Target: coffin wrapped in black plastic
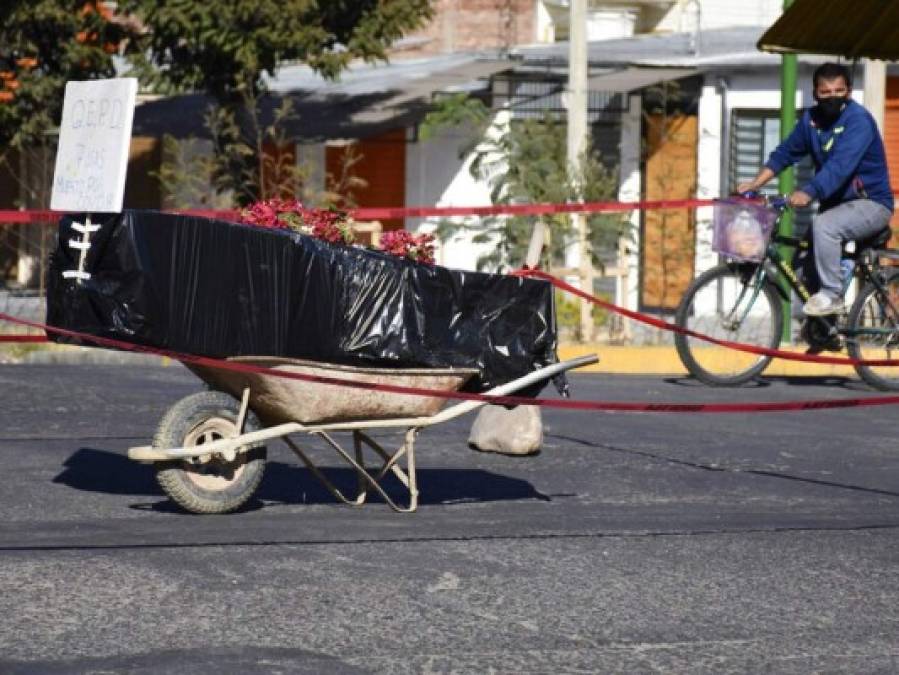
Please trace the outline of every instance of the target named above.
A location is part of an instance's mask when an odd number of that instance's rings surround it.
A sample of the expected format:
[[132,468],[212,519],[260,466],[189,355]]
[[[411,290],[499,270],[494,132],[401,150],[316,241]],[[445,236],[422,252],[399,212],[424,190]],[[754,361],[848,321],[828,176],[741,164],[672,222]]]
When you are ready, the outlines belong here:
[[[467,388],[475,392],[501,384],[556,361],[556,331],[552,286],[545,281],[446,269],[360,248],[334,245],[288,230],[262,228],[203,218],[147,211],[126,211],[121,214],[92,217],[99,230],[85,232],[83,215],[62,217],[48,281],[48,325],[178,352],[219,358],[252,355],[278,356],[370,367],[476,367],[481,373]],[[58,342],[79,343],[77,339],[51,335]]]

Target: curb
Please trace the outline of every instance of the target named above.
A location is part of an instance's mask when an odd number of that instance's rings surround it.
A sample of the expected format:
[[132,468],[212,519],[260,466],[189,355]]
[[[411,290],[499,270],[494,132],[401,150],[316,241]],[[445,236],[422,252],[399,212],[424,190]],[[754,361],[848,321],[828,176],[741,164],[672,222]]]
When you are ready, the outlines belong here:
[[171,365],[177,362],[169,358],[150,354],[132,353],[102,348],[96,348],[56,345],[52,345],[42,349],[31,351],[21,357],[18,362],[25,364],[44,365],[108,365],[131,366],[146,366]]
[[[627,346],[600,344],[561,344],[557,351],[560,359],[564,360],[587,354],[599,354],[599,362],[576,371],[615,374],[687,376],[687,372],[680,360],[674,346],[659,345]],[[855,374],[854,367],[847,365],[812,363],[775,359],[764,372],[764,376],[805,376],[809,377],[832,376],[851,376]],[[721,347],[712,346],[705,349],[708,356],[725,360],[737,358],[754,358],[753,355],[740,353]],[[787,351],[804,354],[805,347],[781,347]]]
[[[560,359],[565,360],[589,354],[598,354],[599,363],[581,368],[575,372],[618,374],[673,376],[686,376],[687,372],[681,363],[674,346],[661,345],[629,346],[598,344],[561,344],[557,351]],[[168,366],[178,363],[170,358],[148,354],[138,354],[108,349],[53,344],[31,351],[13,360],[18,363],[45,365],[79,364],[94,365]],[[855,372],[852,366],[798,362],[775,359],[764,372],[769,376],[805,376],[810,377],[833,376],[853,376]],[[727,361],[739,356],[751,357],[720,347],[708,347],[708,354]],[[789,351],[803,354],[804,348],[784,347]]]

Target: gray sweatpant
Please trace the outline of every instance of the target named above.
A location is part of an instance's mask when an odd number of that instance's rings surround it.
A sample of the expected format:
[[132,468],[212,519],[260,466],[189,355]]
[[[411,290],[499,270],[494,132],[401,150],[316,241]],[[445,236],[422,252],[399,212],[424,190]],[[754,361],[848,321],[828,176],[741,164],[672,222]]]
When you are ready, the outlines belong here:
[[888,226],[892,214],[889,209],[879,203],[866,199],[860,199],[842,203],[820,214],[812,225],[813,246],[816,270],[820,281],[821,290],[833,298],[841,297],[842,293],[842,285],[840,263],[843,242],[868,238],[875,235]]

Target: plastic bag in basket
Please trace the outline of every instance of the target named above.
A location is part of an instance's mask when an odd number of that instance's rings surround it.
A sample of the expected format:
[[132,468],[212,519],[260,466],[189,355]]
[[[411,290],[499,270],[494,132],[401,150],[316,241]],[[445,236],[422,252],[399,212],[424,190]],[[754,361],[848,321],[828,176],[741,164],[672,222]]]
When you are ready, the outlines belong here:
[[760,261],[763,257],[774,223],[774,215],[767,209],[755,205],[729,202],[722,202],[715,205],[713,250],[723,255],[743,260]]

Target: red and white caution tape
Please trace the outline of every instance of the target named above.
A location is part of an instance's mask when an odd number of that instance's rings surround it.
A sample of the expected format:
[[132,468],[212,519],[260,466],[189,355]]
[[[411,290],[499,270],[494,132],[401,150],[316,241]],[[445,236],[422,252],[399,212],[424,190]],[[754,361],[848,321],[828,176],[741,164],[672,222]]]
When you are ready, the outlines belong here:
[[714,344],[743,352],[795,361],[842,365],[899,366],[899,359],[877,359],[865,360],[842,357],[802,354],[719,339],[697,332],[657,318],[618,306],[579,289],[556,277],[536,269],[522,269],[513,272],[514,275],[538,278],[549,281],[558,288],[589,301],[603,308],[651,326],[692,337]]
[[[704,199],[688,199],[624,202],[619,201],[519,204],[479,206],[460,206],[364,207],[349,210],[352,217],[358,220],[396,219],[410,217],[490,216],[503,215],[543,215],[565,213],[625,212],[635,210],[647,210],[693,208],[713,205],[716,200]],[[62,216],[62,212],[43,210],[0,210],[0,224],[54,223]],[[171,211],[182,215],[234,220],[240,216],[240,210],[190,209]]]
[[166,357],[187,363],[240,372],[256,373],[270,376],[399,394],[485,402],[505,406],[530,405],[560,409],[595,411],[671,413],[757,413],[892,405],[899,404],[899,395],[845,399],[824,399],[801,401],[742,403],[664,403],[601,401],[531,398],[512,396],[495,396],[355,381],[283,371],[249,364],[199,356],[134,344],[114,339],[95,336],[24,320],[0,312],[0,320],[7,321],[82,341],[89,344]]

